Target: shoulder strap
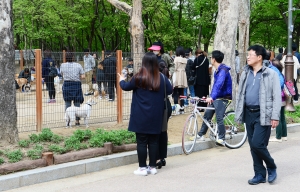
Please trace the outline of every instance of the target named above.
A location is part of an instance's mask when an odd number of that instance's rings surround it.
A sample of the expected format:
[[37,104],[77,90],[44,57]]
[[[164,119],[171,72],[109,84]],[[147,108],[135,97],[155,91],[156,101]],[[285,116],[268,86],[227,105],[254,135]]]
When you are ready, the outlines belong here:
[[167,108],[167,99],[166,90],[166,86],[165,75],[161,73],[160,73],[163,77],[164,82],[164,86],[165,98],[164,97],[165,105],[166,110]]
[[[202,66],[206,59],[206,58],[205,56],[202,62],[199,66],[196,66],[196,69],[201,66]],[[198,61],[198,56],[197,59]]]

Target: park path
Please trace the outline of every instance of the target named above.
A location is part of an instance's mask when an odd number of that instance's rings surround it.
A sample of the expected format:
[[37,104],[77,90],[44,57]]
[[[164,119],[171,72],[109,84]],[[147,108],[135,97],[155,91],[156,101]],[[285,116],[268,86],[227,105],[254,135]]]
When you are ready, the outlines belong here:
[[232,150],[222,147],[218,147],[198,152],[195,152],[190,155],[180,155],[167,158],[167,166],[158,171],[158,175],[137,176],[132,173],[138,166],[138,164],[133,164],[84,175],[23,187],[9,191],[13,192],[52,191],[67,192],[110,191],[114,192],[119,191],[190,191],[264,191],[299,191],[300,185],[299,179],[300,177],[300,152],[299,148],[300,144],[300,132],[295,132],[288,135],[288,141],[280,143],[269,143],[269,150],[275,161],[278,167],[278,178],[275,183],[271,185],[267,183],[256,186],[252,186],[248,185],[247,180],[253,177],[252,162],[248,142],[239,149]]

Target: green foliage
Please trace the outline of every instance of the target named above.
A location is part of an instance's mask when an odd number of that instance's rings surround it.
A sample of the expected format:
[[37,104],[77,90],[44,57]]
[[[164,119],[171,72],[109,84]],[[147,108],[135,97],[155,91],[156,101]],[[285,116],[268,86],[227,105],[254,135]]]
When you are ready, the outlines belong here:
[[[294,106],[296,111],[295,112],[291,112],[285,111],[285,113],[286,119],[290,119],[292,121],[291,123],[300,123],[300,105],[295,105],[297,106]],[[288,122],[286,123],[290,123],[291,122]]]
[[28,148],[31,142],[30,140],[20,140],[18,143],[19,146],[24,148]]
[[0,158],[0,165],[4,163],[5,162],[3,158]]
[[28,157],[33,160],[41,158],[41,157],[43,150],[43,146],[41,145],[36,145],[34,148],[34,149],[28,151],[27,154]]
[[70,137],[65,140],[65,147],[70,149],[79,150],[80,150],[82,145],[81,144],[80,140],[76,137],[74,135]]
[[29,134],[30,141],[34,143],[38,143],[39,141],[39,136],[36,134],[31,134],[30,136]]
[[4,154],[4,153],[1,149],[0,152],[0,156]]
[[58,135],[54,134],[51,139],[52,142],[57,143],[61,143],[59,142],[63,141],[63,137]]
[[22,160],[23,156],[23,154],[20,150],[19,148],[18,150],[12,151],[6,151],[5,154],[9,160],[10,163],[14,163],[19,161]]
[[108,131],[104,131],[100,129],[98,129],[89,141],[90,146],[93,147],[103,147],[104,143],[107,142],[111,142],[115,145],[119,145],[131,143],[135,143],[136,141],[135,135],[133,132],[129,132],[126,130],[120,130]]
[[49,146],[49,150],[55,153],[62,154],[67,152],[69,150],[66,148],[62,147],[58,145],[53,144]]
[[54,134],[53,133],[49,128],[44,128],[46,129],[43,129],[41,133],[39,135],[39,141],[51,141]]
[[73,132],[74,137],[75,137],[81,142],[85,140],[90,139],[92,135],[92,131],[90,130],[83,130],[85,131],[81,130],[77,130]]

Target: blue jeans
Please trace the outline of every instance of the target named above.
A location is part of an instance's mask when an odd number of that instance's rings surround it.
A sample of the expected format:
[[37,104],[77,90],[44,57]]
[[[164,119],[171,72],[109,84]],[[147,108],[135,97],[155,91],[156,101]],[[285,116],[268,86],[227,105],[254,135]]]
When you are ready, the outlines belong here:
[[[226,108],[226,106],[228,102],[228,100],[214,100],[212,104],[207,107],[214,107],[215,109],[216,110],[212,110],[206,109],[204,114],[204,118],[208,121],[210,122],[214,114],[215,113],[216,113],[216,117],[218,128],[218,138],[224,140],[225,140],[225,127],[224,122],[223,120]],[[203,122],[200,132],[197,134],[200,136],[205,135],[208,129],[208,126]]]
[[[189,88],[190,93],[191,97],[195,97],[194,85],[189,85],[188,88],[184,88],[184,96],[188,96],[187,93],[187,89]],[[187,99],[184,100],[184,105],[188,105],[189,104]]]
[[[72,105],[71,104],[72,101],[65,101],[65,110]],[[73,100],[74,106],[79,107],[80,107],[80,102],[76,102],[74,101]],[[76,117],[76,120],[80,120],[80,118],[78,117]]]

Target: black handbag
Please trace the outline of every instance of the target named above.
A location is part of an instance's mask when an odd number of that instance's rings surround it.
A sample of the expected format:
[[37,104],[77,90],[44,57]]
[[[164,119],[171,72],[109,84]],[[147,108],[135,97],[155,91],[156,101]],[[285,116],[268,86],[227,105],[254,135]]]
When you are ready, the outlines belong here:
[[168,125],[168,110],[166,90],[166,83],[164,75],[162,74],[163,75],[164,83],[164,88],[165,96],[164,98],[165,104],[163,116],[162,132],[163,132],[167,131]]

